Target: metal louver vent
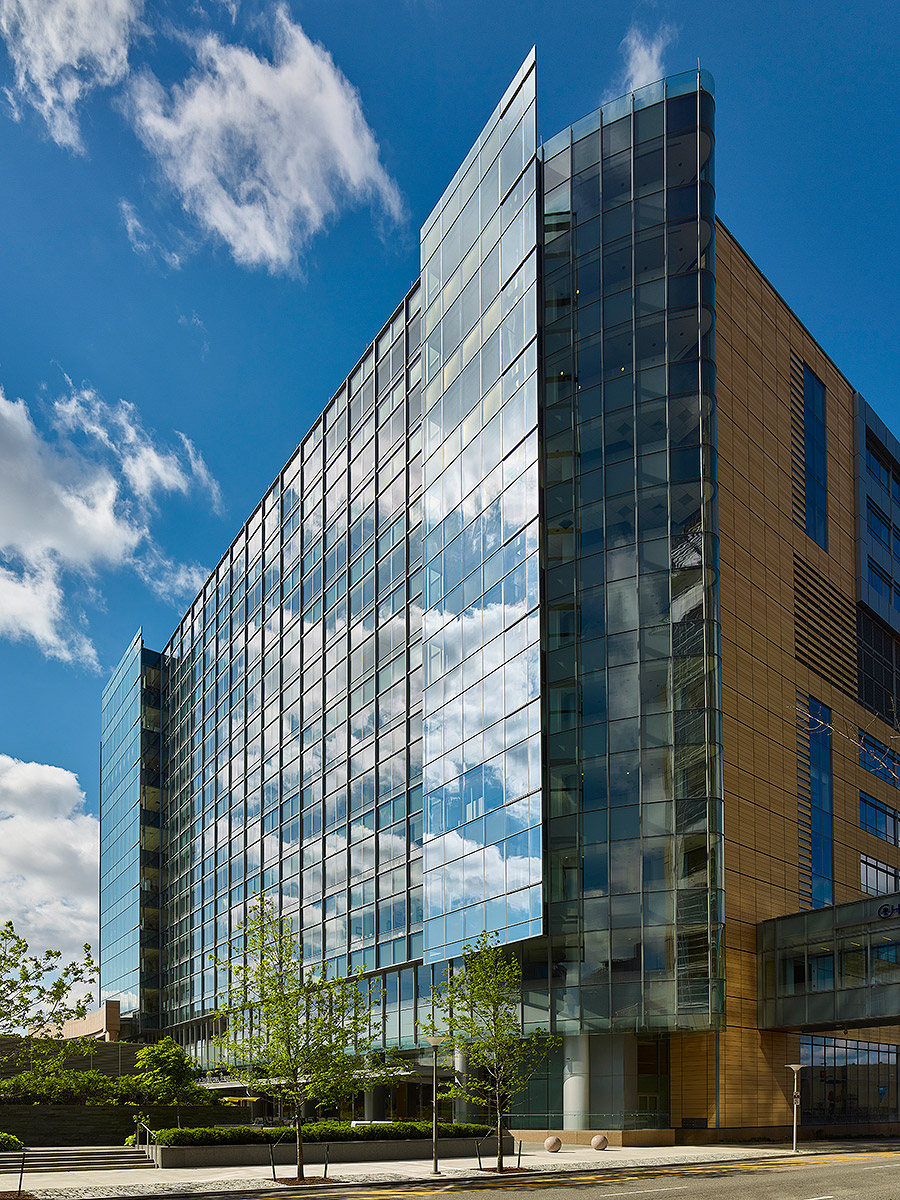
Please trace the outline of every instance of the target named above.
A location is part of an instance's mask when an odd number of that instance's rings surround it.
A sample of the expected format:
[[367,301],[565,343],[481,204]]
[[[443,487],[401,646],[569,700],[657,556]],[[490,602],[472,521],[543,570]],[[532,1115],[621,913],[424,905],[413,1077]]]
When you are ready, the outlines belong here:
[[794,594],[795,655],[798,661],[850,697],[857,698],[856,619],[855,605],[821,573],[795,554],[793,571]]
[[802,529],[806,528],[805,448],[804,394],[803,389],[803,361],[791,350],[790,357],[790,402],[791,424],[792,488],[792,513],[794,522]]

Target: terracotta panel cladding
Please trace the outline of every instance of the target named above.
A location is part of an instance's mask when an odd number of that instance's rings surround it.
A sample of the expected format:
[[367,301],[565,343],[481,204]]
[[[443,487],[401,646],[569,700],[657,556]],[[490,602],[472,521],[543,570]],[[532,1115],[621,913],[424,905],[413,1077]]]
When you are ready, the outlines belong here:
[[[800,823],[798,773],[809,766],[798,761],[797,698],[813,695],[833,711],[835,903],[860,897],[859,856],[862,851],[900,867],[900,851],[859,828],[859,792],[863,789],[900,809],[900,790],[859,767],[858,730],[862,727],[878,735],[882,724],[856,702],[856,557],[853,389],[721,223],[717,227],[717,406],[723,698],[727,1028],[720,1042],[720,1122],[723,1127],[782,1125],[790,1121],[789,1079],[782,1080],[783,1066],[798,1049],[796,1037],[758,1030],[755,924],[762,919],[799,910],[808,891],[808,832]],[[802,455],[802,365],[805,361],[827,388],[828,553],[809,538],[804,530]],[[673,1057],[673,1070],[709,1077],[701,1065],[713,1045],[689,1047],[690,1038]],[[713,1120],[714,1092],[684,1098],[684,1116]],[[890,1030],[875,1033],[877,1040],[889,1041]]]

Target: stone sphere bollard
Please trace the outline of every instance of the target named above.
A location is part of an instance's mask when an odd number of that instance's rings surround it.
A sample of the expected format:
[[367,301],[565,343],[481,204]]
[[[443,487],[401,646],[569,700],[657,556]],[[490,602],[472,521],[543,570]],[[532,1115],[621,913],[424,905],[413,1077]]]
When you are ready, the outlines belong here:
[[560,1139],[558,1136],[552,1135],[545,1139],[543,1144],[546,1151],[551,1153],[555,1153],[559,1151],[562,1144]]
[[608,1146],[608,1139],[605,1135],[597,1134],[591,1138],[591,1146],[596,1151],[600,1151],[605,1150]]

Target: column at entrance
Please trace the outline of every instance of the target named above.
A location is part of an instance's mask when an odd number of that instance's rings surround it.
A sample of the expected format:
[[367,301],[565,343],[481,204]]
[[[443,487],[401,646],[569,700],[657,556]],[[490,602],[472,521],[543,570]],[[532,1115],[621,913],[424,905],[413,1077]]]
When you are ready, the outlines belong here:
[[589,1129],[590,1108],[590,1040],[588,1034],[564,1036],[563,1041],[563,1129],[568,1130]]
[[[470,1106],[465,1097],[455,1097],[453,1101],[453,1118],[456,1123],[464,1123],[470,1121]],[[457,1051],[454,1054],[454,1074],[457,1081],[463,1081],[468,1071],[468,1056],[464,1053]]]
[[364,1117],[365,1121],[385,1120],[386,1087],[382,1086],[377,1086],[364,1091]]

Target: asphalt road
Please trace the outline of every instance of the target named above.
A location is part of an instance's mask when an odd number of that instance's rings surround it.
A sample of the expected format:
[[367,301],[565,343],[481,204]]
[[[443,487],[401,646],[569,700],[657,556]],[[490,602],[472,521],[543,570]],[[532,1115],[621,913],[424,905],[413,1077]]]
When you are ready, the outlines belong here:
[[[427,1197],[445,1200],[450,1192],[455,1200],[471,1196],[475,1200],[507,1200],[508,1193],[540,1191],[543,1200],[619,1200],[626,1197],[645,1197],[649,1200],[741,1200],[746,1197],[763,1200],[900,1200],[900,1151],[865,1150],[825,1154],[786,1160],[614,1170],[605,1170],[600,1181],[592,1171],[555,1178],[544,1174],[530,1178],[524,1173],[476,1184],[447,1182],[438,1186],[420,1184],[340,1188],[341,1200],[399,1200],[404,1196]],[[315,1194],[315,1188],[285,1188],[281,1200]],[[259,1200],[272,1200],[269,1194]]]

